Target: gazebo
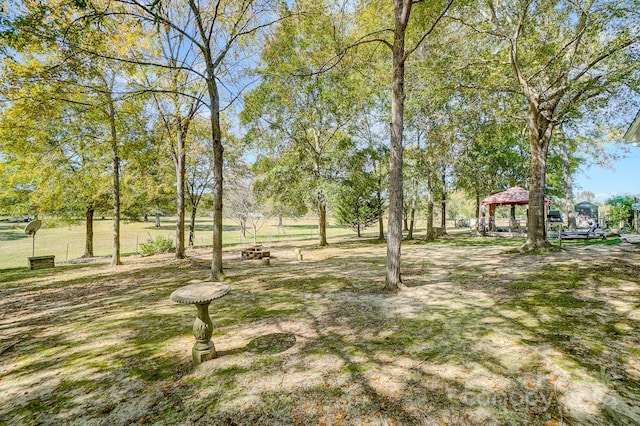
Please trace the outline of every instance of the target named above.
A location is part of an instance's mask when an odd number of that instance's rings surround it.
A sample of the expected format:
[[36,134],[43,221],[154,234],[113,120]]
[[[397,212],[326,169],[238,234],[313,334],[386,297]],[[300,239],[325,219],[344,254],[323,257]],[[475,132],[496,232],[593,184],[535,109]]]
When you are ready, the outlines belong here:
[[[521,187],[516,186],[489,196],[482,200],[481,205],[481,220],[483,224],[487,206],[489,206],[489,217],[488,230],[492,232],[495,228],[495,210],[497,206],[508,205],[525,205],[529,203],[529,191]],[[545,207],[549,208],[549,200],[544,199]],[[512,224],[511,224],[510,228],[518,228]]]

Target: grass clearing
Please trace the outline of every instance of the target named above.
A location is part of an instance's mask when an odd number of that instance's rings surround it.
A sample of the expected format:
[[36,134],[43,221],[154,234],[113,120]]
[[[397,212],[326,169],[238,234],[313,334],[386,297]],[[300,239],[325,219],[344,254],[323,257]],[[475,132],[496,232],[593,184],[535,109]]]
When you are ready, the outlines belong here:
[[[176,262],[170,254],[126,257],[124,266],[112,269],[105,263],[60,266],[49,270],[31,271],[20,267],[0,273],[0,424],[266,424],[439,424],[489,425],[494,424],[637,424],[640,420],[640,256],[637,246],[587,243],[569,245],[562,251],[535,257],[509,253],[515,241],[454,236],[428,244],[417,240],[403,245],[403,278],[408,289],[396,294],[383,293],[385,244],[369,240],[337,240],[327,248],[317,249],[314,241],[271,244],[271,266],[240,260],[239,248],[226,248],[224,258],[230,293],[210,306],[218,358],[195,367],[190,364],[194,307],[170,303],[169,293],[190,281],[206,279],[210,253],[205,247],[188,251],[189,259]],[[304,261],[296,261],[294,246],[303,248]]]
[[[36,234],[35,247],[35,256],[55,255],[56,264],[83,257],[85,246],[85,234],[84,223],[49,227],[45,218],[42,230]],[[0,270],[27,266],[27,258],[33,254],[33,240],[24,234],[25,223],[16,223],[0,222]],[[175,241],[175,218],[162,218],[160,228],[156,228],[153,220],[146,222],[121,222],[121,252],[123,256],[140,253],[142,244],[150,240],[160,237]],[[269,221],[258,231],[257,242],[262,244],[277,243],[286,241],[311,240],[318,239],[317,223],[312,219],[303,218],[298,220],[292,219],[284,222],[284,226],[278,228],[276,220]],[[94,256],[99,257],[110,256],[112,252],[113,226],[111,220],[98,219],[94,221]],[[225,220],[223,224],[223,239],[225,246],[234,246],[240,244],[253,244],[253,236],[248,233],[246,238],[242,238],[239,226],[233,222]],[[196,223],[195,240],[195,247],[204,247],[211,246],[213,224],[211,219],[199,218]],[[327,228],[328,238],[344,237],[353,235],[352,231],[346,228],[330,224]],[[185,238],[189,238],[187,229]]]

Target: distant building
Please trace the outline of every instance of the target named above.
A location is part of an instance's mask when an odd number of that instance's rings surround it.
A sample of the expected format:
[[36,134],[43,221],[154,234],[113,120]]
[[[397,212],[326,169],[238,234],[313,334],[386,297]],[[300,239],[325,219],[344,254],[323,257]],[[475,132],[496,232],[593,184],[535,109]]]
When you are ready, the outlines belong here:
[[592,203],[585,201],[575,204],[574,208],[577,218],[577,226],[581,228],[591,226],[593,223],[598,221],[598,206]]

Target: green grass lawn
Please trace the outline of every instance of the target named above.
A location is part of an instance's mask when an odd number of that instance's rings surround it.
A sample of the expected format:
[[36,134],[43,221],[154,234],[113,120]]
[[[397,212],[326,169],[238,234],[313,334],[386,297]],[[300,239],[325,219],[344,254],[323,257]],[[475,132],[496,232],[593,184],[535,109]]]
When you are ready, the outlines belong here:
[[[85,238],[84,222],[70,225],[49,225],[45,219],[42,229],[37,233],[35,243],[35,256],[54,255],[57,264],[77,259],[84,254]],[[27,258],[32,255],[33,239],[24,234],[25,223],[16,223],[0,222],[0,270],[10,268],[27,266]],[[264,244],[306,240],[313,241],[318,239],[317,219],[310,217],[299,219],[285,219],[282,227],[278,227],[275,219],[266,222],[257,230],[257,243]],[[156,228],[152,217],[148,222],[121,221],[121,252],[123,256],[139,253],[140,244],[159,235],[175,240],[175,218],[165,216],[161,221],[161,228]],[[99,257],[109,257],[112,252],[112,220],[99,219],[94,221],[94,256]],[[239,225],[235,222],[224,220],[223,225],[223,243],[226,247],[253,243],[253,236],[249,231],[246,238],[242,238]],[[200,217],[196,222],[195,247],[210,247],[212,236],[212,220]],[[328,239],[350,237],[355,235],[353,230],[330,223],[327,229]],[[450,241],[446,243],[488,246],[495,244],[492,238]],[[451,234],[468,234],[468,228],[454,228],[453,221],[449,221],[448,229]],[[594,244],[593,239],[588,241],[584,240],[563,240],[562,245],[573,245]],[[516,247],[522,244],[522,238],[506,238],[500,243]],[[377,227],[374,226],[363,231],[363,237],[377,237]],[[424,223],[420,221],[415,231],[416,239],[424,237]],[[616,244],[620,241],[615,238],[609,238],[607,244]],[[188,239],[188,229],[184,238]]]
[[605,425],[639,424],[640,416],[640,254],[636,247],[599,241],[575,242],[561,251],[535,256],[513,253],[518,240],[475,238],[459,234],[430,243],[418,240],[403,243],[402,277],[408,288],[396,294],[383,292],[386,244],[377,240],[335,238],[327,249],[311,241],[295,243],[304,250],[304,261],[298,261],[291,244],[272,244],[271,266],[227,256],[224,267],[231,293],[211,304],[217,358],[194,367],[191,363],[193,307],[170,303],[171,291],[194,280],[206,279],[210,253],[207,249],[191,250],[189,259],[178,261],[169,254],[131,258],[115,269],[104,263],[69,265],[34,272],[22,267],[0,271],[0,425],[72,424],[333,425]]
[[[35,256],[55,255],[56,263],[73,260],[84,255],[85,239],[84,223],[51,227],[44,221],[42,229],[37,233],[35,243]],[[24,234],[25,223],[16,223],[0,222],[0,269],[13,268],[27,265],[27,257],[31,257],[33,240]],[[121,254],[125,256],[139,252],[139,245],[149,239],[161,235],[175,240],[175,218],[162,218],[160,229],[155,227],[153,220],[146,222],[121,222]],[[317,223],[313,218],[295,220],[286,218],[283,227],[278,227],[275,221],[266,222],[257,232],[257,242],[263,244],[291,240],[312,240],[318,238]],[[110,256],[112,252],[112,220],[95,220],[94,225],[94,255],[98,257]],[[241,238],[240,227],[235,222],[223,221],[223,244],[230,246],[244,243],[253,244],[253,237],[249,232],[245,240]],[[211,246],[212,234],[212,220],[201,218],[196,222],[195,246]],[[334,225],[328,225],[328,238],[344,237],[355,234],[349,229]],[[188,239],[188,229],[184,238]]]

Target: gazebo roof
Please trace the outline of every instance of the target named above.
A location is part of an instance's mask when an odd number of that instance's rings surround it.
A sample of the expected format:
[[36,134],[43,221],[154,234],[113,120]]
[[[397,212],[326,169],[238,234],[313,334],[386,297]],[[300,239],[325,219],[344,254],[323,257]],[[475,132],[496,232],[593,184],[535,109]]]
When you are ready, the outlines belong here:
[[640,110],[639,110],[634,120],[628,129],[623,137],[625,141],[631,143],[636,142],[640,142]]
[[[515,186],[517,187],[512,187],[506,190],[489,196],[482,200],[482,205],[517,205],[528,204],[529,200],[529,191],[521,187]],[[549,204],[549,200],[545,200],[545,204]]]

